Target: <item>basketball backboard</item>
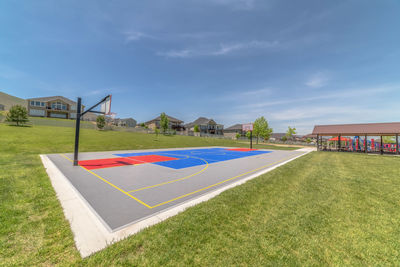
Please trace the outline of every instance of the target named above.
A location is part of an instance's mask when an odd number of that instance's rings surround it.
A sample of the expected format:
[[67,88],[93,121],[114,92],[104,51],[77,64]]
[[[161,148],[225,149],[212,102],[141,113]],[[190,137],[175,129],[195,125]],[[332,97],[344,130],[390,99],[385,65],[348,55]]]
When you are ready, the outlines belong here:
[[110,94],[105,100],[105,101],[101,103],[100,111],[106,115],[110,115],[111,113],[111,100],[112,98]]
[[242,130],[246,132],[249,131],[253,131],[253,123],[246,123],[248,124],[243,124],[242,126]]

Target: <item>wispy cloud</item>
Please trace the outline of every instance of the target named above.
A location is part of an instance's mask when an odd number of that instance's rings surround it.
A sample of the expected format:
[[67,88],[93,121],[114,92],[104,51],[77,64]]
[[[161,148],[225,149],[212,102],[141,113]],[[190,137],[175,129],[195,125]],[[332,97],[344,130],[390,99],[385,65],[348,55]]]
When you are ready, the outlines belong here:
[[294,98],[275,100],[271,100],[255,102],[253,99],[252,103],[248,103],[236,107],[241,108],[250,108],[257,109],[264,108],[272,106],[294,104],[292,103],[302,104],[318,100],[331,99],[349,99],[353,97],[356,98],[360,96],[367,97],[372,97],[372,96],[395,91],[400,90],[400,85],[384,85],[380,86],[366,88],[348,88],[337,90],[333,93],[325,93],[321,92],[316,95],[313,93],[307,93],[311,96],[309,96],[298,98]]
[[147,38],[151,39],[155,39],[155,37],[151,35],[142,32],[136,31],[124,31],[123,34],[127,43],[135,41],[139,41],[139,40]]
[[231,7],[232,9],[249,10],[253,9],[255,6],[255,0],[204,0],[207,2],[218,5],[221,5]]
[[267,49],[277,47],[280,43],[276,41],[264,41],[254,40],[247,42],[238,42],[234,43],[222,44],[216,47],[206,48],[202,47],[198,48],[191,48],[179,50],[172,50],[165,52],[158,52],[157,55],[172,58],[187,58],[203,56],[222,56],[234,53],[240,51],[254,49]]
[[324,72],[319,72],[314,74],[306,81],[306,83],[305,84],[310,87],[313,88],[318,88],[326,86],[329,80],[330,80],[330,76],[328,73]]

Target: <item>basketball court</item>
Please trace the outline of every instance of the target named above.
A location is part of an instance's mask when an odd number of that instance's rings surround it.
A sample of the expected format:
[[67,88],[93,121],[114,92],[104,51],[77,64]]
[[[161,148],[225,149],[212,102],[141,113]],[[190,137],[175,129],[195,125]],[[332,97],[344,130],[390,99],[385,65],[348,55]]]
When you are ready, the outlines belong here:
[[[72,229],[77,247],[83,257],[101,249],[112,243],[177,214],[187,208],[207,200],[228,189],[243,183],[309,152],[307,149],[292,151],[270,150],[243,148],[210,147],[96,152],[78,153],[80,116],[101,105],[100,114],[110,114],[111,96],[108,96],[84,112],[78,111],[74,153],[41,155],[42,160]],[[248,124],[248,130],[252,131],[252,125]]]

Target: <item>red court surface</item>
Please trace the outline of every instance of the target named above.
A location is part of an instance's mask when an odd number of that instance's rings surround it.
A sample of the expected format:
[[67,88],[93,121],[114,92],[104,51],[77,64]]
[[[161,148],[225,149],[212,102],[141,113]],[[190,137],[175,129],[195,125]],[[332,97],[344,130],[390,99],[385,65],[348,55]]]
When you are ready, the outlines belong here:
[[164,161],[176,160],[176,158],[158,155],[142,155],[144,156],[121,157],[113,158],[99,159],[79,161],[79,165],[89,170],[100,169],[106,168],[117,167],[131,165],[136,165],[146,163],[152,163]]
[[232,149],[227,149],[225,150],[234,151],[240,151],[244,152],[251,151],[255,151],[259,149],[242,148],[234,148]]

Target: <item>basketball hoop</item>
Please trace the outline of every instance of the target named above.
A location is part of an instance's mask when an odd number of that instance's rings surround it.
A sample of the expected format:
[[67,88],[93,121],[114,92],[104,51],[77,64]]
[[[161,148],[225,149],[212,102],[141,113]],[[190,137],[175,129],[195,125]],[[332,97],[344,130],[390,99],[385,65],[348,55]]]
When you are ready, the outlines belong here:
[[105,100],[101,103],[100,112],[104,113],[104,115],[111,115],[111,102],[112,96],[110,95],[108,96],[107,96]]
[[[74,166],[78,166],[79,141],[80,124],[81,118],[84,115],[89,112],[105,115],[111,115],[111,95],[108,95],[105,97],[96,104],[91,107],[85,111],[81,113],[81,104],[82,100],[79,96],[78,98],[77,105],[77,115],[76,119],[75,136],[74,158],[73,163]],[[93,109],[98,108],[96,107],[100,106],[100,111],[97,111]]]
[[253,123],[246,123],[248,124],[243,124],[242,126],[242,130],[246,132],[249,131],[253,131]]

